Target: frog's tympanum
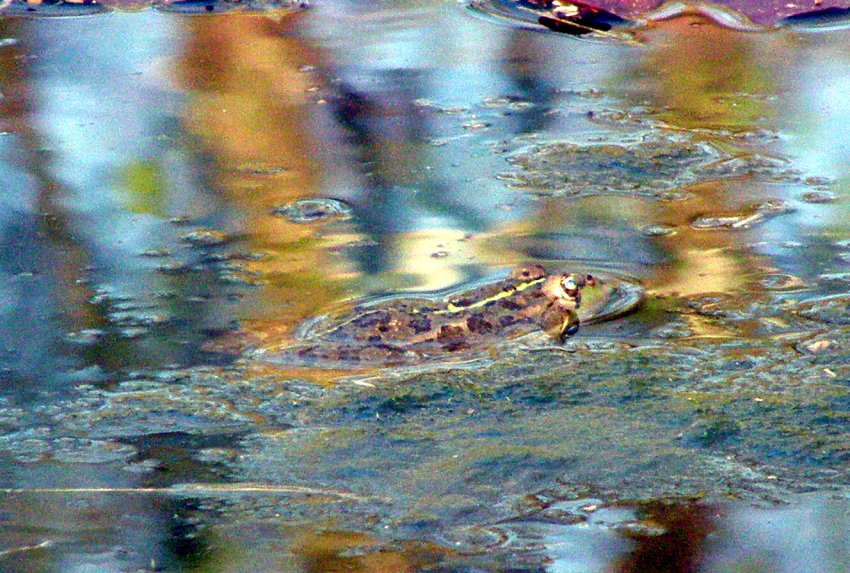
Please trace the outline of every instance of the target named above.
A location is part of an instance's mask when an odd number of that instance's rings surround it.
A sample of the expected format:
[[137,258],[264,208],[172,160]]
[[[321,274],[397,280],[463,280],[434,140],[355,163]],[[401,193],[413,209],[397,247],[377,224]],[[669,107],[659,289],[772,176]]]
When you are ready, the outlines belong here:
[[441,301],[421,298],[408,298],[357,307],[347,314],[330,318],[321,324],[314,324],[299,336],[300,342],[284,346],[255,349],[253,358],[275,362],[318,365],[330,363],[390,364],[406,363],[468,355],[490,347],[495,343],[542,329],[559,343],[579,330],[580,322],[577,310],[581,304],[583,288],[596,285],[597,281],[590,275],[548,271],[540,264],[528,264],[515,269],[503,280],[450,296]]

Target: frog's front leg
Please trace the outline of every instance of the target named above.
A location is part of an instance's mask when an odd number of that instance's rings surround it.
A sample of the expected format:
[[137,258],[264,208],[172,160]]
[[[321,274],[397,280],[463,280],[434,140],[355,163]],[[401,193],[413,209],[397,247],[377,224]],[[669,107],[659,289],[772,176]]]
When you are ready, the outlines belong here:
[[561,344],[568,337],[577,333],[580,327],[580,320],[572,301],[560,301],[556,300],[545,309],[541,316],[540,320],[541,328],[554,339]]

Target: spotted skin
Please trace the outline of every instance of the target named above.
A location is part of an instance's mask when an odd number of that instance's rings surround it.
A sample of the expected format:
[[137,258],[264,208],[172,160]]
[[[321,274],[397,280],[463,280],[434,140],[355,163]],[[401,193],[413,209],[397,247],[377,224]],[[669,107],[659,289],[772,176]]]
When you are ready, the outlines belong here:
[[503,280],[461,293],[442,301],[418,299],[403,299],[375,306],[355,308],[353,312],[332,321],[326,328],[310,333],[308,340],[295,351],[299,361],[328,361],[348,363],[392,363],[469,353],[488,346],[499,340],[540,329],[547,333],[558,343],[579,331],[580,321],[576,310],[580,307],[582,289],[597,284],[592,276],[549,271],[540,264],[528,264],[516,268]]

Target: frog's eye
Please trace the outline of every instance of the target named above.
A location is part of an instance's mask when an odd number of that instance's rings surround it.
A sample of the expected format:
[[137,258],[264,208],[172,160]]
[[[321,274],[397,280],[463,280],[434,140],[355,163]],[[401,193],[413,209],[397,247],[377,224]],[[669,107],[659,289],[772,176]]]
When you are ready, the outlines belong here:
[[577,284],[572,276],[567,276],[562,279],[562,287],[567,291],[575,290],[578,288]]

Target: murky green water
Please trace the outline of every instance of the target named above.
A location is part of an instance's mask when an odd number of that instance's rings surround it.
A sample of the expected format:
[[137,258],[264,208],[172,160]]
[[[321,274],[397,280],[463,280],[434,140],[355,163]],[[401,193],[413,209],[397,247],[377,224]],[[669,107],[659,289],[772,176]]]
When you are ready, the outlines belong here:
[[[333,2],[302,11],[192,16],[149,10],[65,19],[0,20],[0,381],[0,570],[14,571],[842,571],[847,560],[850,248],[847,30],[734,32],[692,16],[655,23],[627,42],[540,33],[489,21],[452,2]],[[348,301],[392,295],[442,293],[498,275],[527,260],[598,270],[642,284],[645,303],[630,315],[586,326],[563,346],[534,334],[446,369],[387,368],[371,372],[286,367],[209,352],[209,344],[237,330],[287,340],[304,321]]]

